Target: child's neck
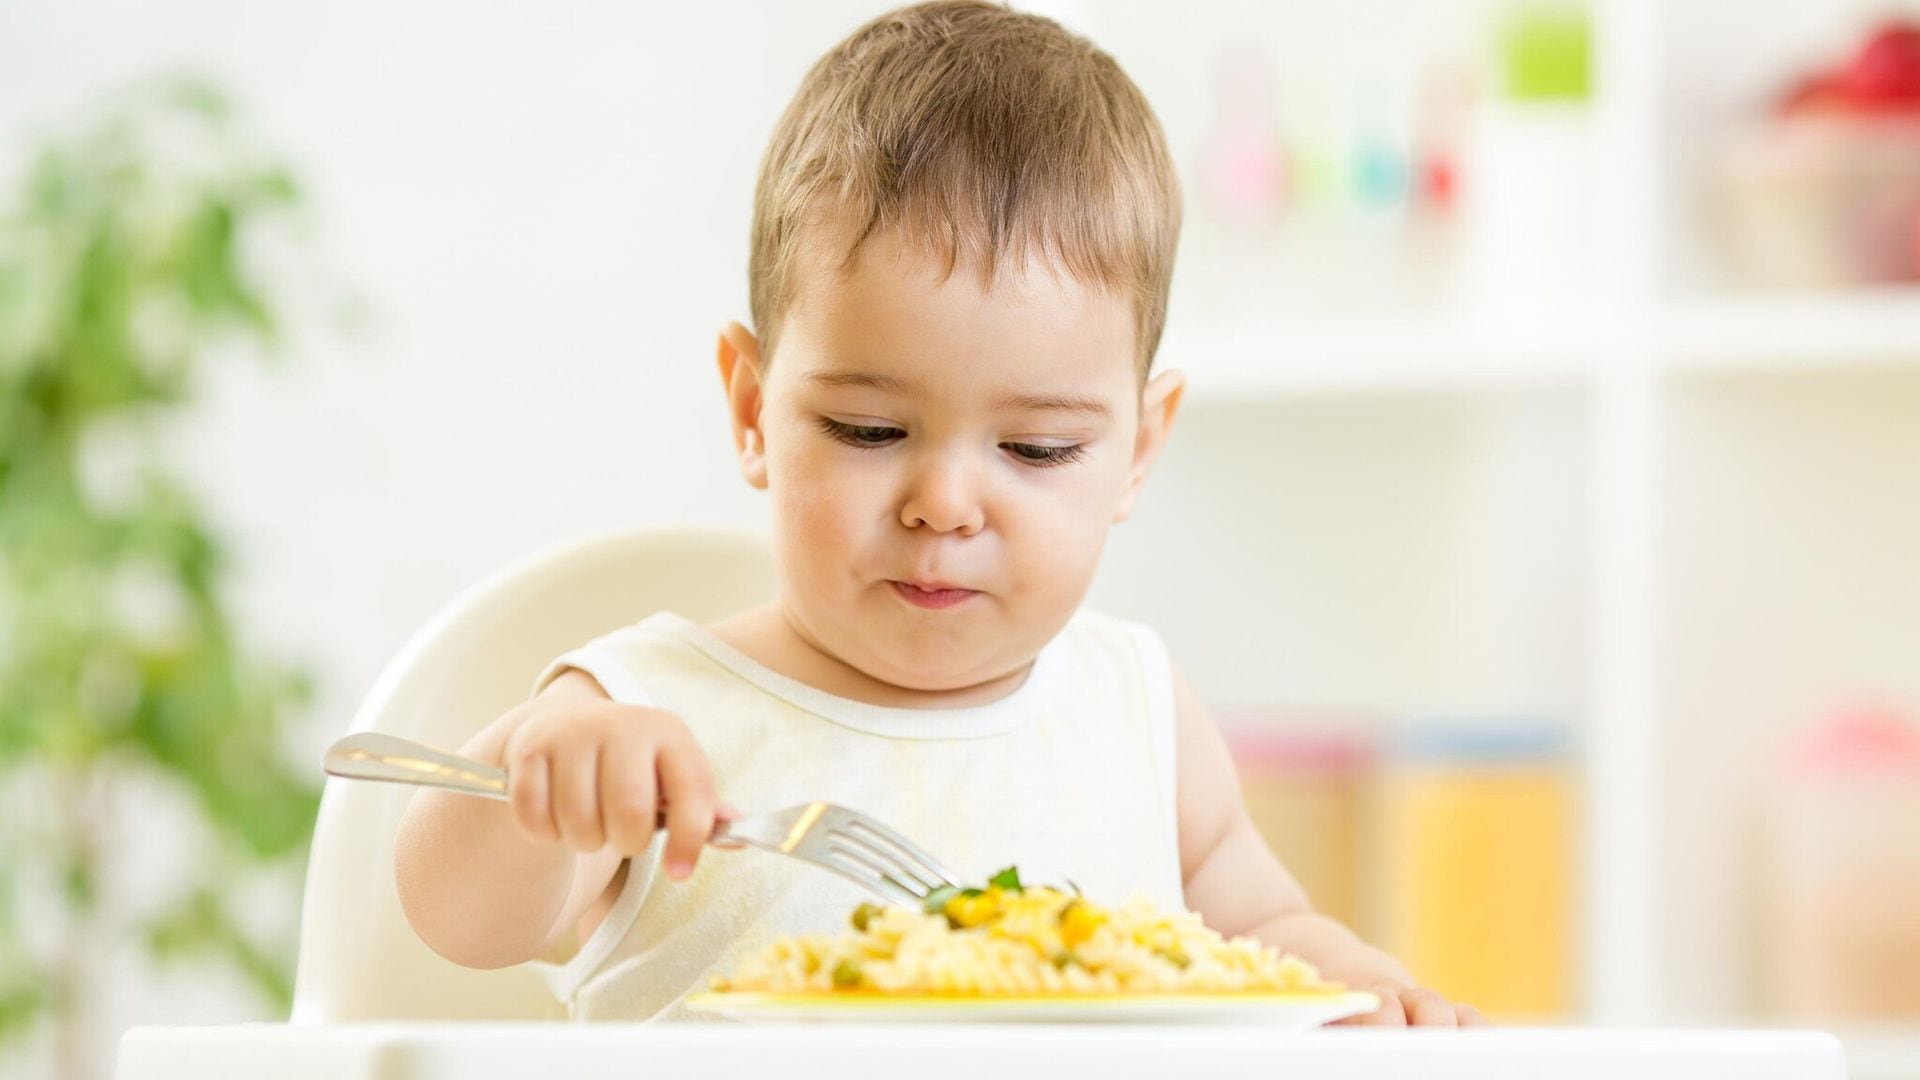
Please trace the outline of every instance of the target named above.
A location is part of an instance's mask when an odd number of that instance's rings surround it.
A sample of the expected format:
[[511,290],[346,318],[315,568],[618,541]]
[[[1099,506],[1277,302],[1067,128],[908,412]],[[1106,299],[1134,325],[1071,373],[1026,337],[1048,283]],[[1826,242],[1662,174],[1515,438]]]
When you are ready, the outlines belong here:
[[1021,686],[1032,666],[1030,662],[1005,675],[966,687],[947,690],[919,690],[900,686],[877,679],[828,651],[789,618],[778,600],[710,624],[707,629],[718,638],[770,670],[829,694],[872,705],[897,708],[950,709],[984,705],[1005,698]]

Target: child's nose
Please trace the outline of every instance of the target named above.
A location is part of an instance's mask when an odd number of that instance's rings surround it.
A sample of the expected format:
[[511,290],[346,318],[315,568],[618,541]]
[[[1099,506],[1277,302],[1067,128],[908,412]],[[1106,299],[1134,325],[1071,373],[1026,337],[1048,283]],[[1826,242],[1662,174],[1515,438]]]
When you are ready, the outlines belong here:
[[948,454],[922,462],[910,480],[910,487],[900,511],[900,522],[908,528],[924,527],[940,533],[955,532],[967,537],[976,533],[984,526],[984,511],[977,481],[967,464]]

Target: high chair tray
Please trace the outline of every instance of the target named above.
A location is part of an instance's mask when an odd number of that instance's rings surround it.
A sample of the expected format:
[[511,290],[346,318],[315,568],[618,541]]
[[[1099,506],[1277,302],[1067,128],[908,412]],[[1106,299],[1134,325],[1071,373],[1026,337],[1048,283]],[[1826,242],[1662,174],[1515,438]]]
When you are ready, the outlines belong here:
[[255,1025],[135,1028],[122,1039],[117,1080],[489,1080],[525,1077],[576,1080],[634,1080],[641,1077],[701,1077],[962,1080],[1037,1078],[1313,1077],[1317,1080],[1377,1080],[1415,1076],[1432,1080],[1694,1080],[1846,1080],[1842,1050],[1834,1036],[1816,1032],[1500,1028],[1468,1032],[1345,1028],[1293,1033],[1213,1027],[1023,1025],[1000,1026],[784,1024],[375,1023],[332,1026]]

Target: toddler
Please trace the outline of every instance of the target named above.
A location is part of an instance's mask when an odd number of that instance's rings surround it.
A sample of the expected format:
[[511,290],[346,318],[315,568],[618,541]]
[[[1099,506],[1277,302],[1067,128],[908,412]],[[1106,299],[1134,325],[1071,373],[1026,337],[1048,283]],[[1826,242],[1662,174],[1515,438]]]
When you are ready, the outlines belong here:
[[1167,909],[1192,908],[1220,933],[1253,935],[1384,1001],[1369,1023],[1479,1023],[1478,1013],[1416,986],[1402,966],[1315,911],[1248,821],[1221,735],[1150,629],[1080,609],[1111,525],[1127,519],[1174,420],[1185,385],[1179,372],[1153,374],[1180,224],[1178,187],[1163,135],[1145,99],[1109,56],[1051,21],[973,0],[943,0],[888,13],[856,31],[813,67],[774,132],[756,187],[749,269],[752,329],[733,322],[720,332],[716,354],[741,475],[770,498],[778,596],[707,626],[663,611],[554,660],[531,698],[478,733],[462,752],[510,770],[508,804],[422,791],[408,807],[395,854],[400,898],[414,930],[442,956],[476,968],[538,962],[575,1018],[681,1016],[680,1001],[742,952],[779,934],[833,931],[863,898],[850,883],[797,862],[751,853],[700,854],[716,819],[819,799],[853,806],[898,827],[973,881],[1013,863],[1031,880],[1069,880],[1108,902],[1140,892]]

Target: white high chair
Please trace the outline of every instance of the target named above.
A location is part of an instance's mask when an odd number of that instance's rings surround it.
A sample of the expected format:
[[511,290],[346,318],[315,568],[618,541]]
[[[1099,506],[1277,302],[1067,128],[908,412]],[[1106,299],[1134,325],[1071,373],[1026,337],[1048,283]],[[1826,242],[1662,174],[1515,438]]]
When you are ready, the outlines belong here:
[[[504,568],[466,591],[417,632],[379,676],[357,713],[350,730],[389,732],[451,749],[528,695],[533,680],[549,660],[589,639],[667,608],[700,622],[760,603],[774,594],[771,554],[763,540],[749,533],[706,528],[676,527],[620,530],[559,545]],[[397,822],[414,788],[329,779],[324,791],[309,857],[292,1015],[295,1025],[374,1020],[475,1019],[540,1019],[560,1016],[560,1008],[532,972],[518,967],[485,972],[461,967],[434,955],[411,930],[399,906],[391,863]]]

